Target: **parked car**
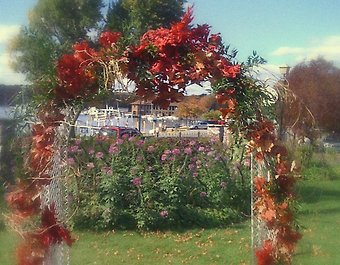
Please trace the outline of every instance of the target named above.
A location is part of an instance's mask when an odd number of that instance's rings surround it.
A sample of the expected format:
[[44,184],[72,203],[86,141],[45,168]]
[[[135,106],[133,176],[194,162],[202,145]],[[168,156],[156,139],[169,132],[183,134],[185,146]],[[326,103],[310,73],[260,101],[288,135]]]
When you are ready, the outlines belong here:
[[134,128],[118,126],[103,126],[99,131],[99,135],[107,136],[112,137],[121,138],[125,137],[142,136],[141,132],[138,129]]
[[198,122],[194,124],[189,127],[191,129],[207,129],[208,127],[208,122],[204,121],[199,121],[201,122]]

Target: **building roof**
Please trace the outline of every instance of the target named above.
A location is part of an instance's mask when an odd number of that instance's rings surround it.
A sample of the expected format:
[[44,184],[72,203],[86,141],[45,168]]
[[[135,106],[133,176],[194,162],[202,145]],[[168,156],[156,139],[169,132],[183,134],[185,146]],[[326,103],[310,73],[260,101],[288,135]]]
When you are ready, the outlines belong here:
[[[130,104],[133,105],[138,105],[140,104],[147,105],[145,104],[150,105],[154,105],[151,100],[137,100],[135,101],[134,101]],[[171,101],[170,106],[177,106],[178,104],[178,102],[172,102]]]

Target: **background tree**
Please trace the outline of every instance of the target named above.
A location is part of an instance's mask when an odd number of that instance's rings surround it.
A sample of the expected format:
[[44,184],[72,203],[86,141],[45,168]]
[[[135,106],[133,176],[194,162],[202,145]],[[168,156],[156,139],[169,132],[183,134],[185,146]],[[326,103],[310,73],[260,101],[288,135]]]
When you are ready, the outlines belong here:
[[221,115],[222,113],[218,110],[211,110],[207,112],[202,115],[202,117],[206,120],[219,120],[221,119]]
[[107,15],[107,22],[106,27],[114,31],[122,32],[129,42],[134,42],[148,30],[151,29],[155,29],[161,27],[169,27],[174,22],[178,22],[184,13],[184,4],[187,0],[114,0],[110,3]]
[[176,116],[182,118],[196,118],[200,117],[205,113],[209,111],[214,102],[211,100],[215,100],[213,95],[205,95],[199,96],[191,95],[193,96],[188,96],[183,99],[178,105],[178,107],[175,113]]
[[307,62],[303,62],[295,66],[290,72],[288,77],[289,87],[297,97],[292,99],[286,104],[285,119],[286,126],[291,126],[293,130],[298,133],[303,133],[309,137],[313,137],[313,130],[309,130],[315,122],[318,128],[329,133],[340,133],[340,96],[339,92],[340,88],[340,69],[334,66],[334,64],[321,58]]
[[[103,7],[102,0],[39,0],[36,6],[30,11],[29,18],[29,23],[27,27],[22,28],[20,32],[13,41],[10,48],[16,58],[13,64],[15,70],[25,74],[29,82],[34,83],[49,80],[49,75],[54,74],[54,62],[63,54],[71,51],[71,46],[76,42],[83,39],[89,39],[89,33],[97,28],[102,20],[101,8]],[[39,83],[40,87],[43,84]]]

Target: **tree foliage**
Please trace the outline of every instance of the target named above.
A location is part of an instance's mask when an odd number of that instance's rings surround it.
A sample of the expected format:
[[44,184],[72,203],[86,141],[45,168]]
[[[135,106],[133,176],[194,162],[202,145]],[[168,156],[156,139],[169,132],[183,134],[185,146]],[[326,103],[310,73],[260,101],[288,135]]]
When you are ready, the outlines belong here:
[[196,96],[192,95],[194,96],[188,96],[184,98],[180,103],[179,101],[178,107],[175,112],[175,116],[182,118],[196,118],[200,117],[205,113],[209,111],[215,100],[213,95],[205,96]]
[[40,0],[34,8],[30,11],[29,18],[29,25],[23,28],[13,41],[10,48],[16,59],[13,65],[16,70],[26,74],[28,81],[33,82],[44,79],[48,80],[48,76],[53,72],[56,59],[65,53],[70,52],[72,45],[76,42],[82,39],[88,39],[88,33],[97,27],[102,18],[101,9],[103,7],[102,0]]
[[181,18],[184,13],[184,9],[183,4],[187,1],[183,0],[113,0],[109,7],[107,15],[107,23],[106,27],[114,31],[122,32],[124,36],[134,42],[138,40],[140,36],[150,29],[155,29],[161,27],[169,27],[172,23],[180,21]]
[[288,77],[289,87],[297,97],[289,102],[287,105],[288,110],[285,113],[285,121],[287,125],[293,126],[293,131],[303,133],[312,136],[309,130],[315,121],[317,127],[328,132],[340,132],[340,108],[338,107],[340,104],[340,97],[339,93],[340,85],[340,69],[338,68],[332,63],[321,58],[320,58],[307,62],[303,62],[295,66],[291,71]]

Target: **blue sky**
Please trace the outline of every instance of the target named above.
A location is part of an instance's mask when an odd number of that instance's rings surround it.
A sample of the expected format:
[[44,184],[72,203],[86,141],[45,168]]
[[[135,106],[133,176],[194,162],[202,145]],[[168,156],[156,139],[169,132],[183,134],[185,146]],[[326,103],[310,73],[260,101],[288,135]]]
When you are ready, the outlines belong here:
[[[340,1],[336,0],[236,0],[189,0],[187,4],[194,4],[195,23],[202,24],[206,23],[212,26],[212,33],[220,32],[226,44],[230,44],[231,48],[235,48],[239,51],[238,60],[243,61],[255,50],[268,61],[266,68],[270,73],[276,74],[278,67],[284,64],[292,66],[304,60],[309,60],[321,56],[332,61],[340,67],[340,17],[338,13],[340,9]],[[12,84],[23,82],[24,77],[14,73],[8,68],[9,54],[5,51],[8,40],[16,34],[21,25],[26,25],[28,21],[28,11],[36,4],[38,0],[0,0],[0,83]]]

